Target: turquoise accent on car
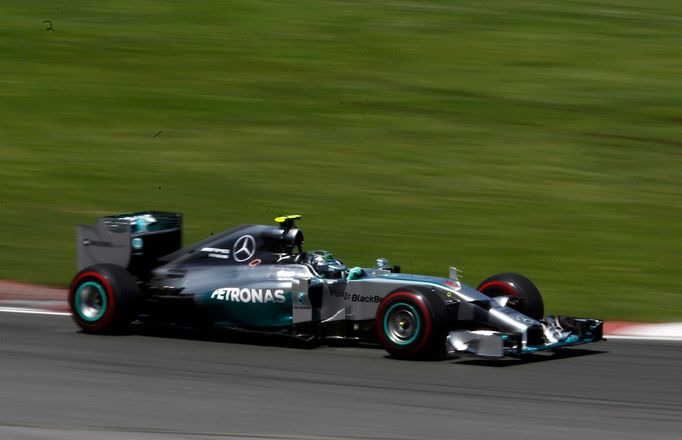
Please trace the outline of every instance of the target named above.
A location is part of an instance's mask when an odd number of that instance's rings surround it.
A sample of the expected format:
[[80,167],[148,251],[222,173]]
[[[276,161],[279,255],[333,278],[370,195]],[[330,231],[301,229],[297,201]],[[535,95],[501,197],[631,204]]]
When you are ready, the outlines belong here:
[[[216,296],[214,291],[209,291],[195,296],[195,303],[203,309],[205,313],[209,315],[216,325],[229,328],[239,327],[271,329],[279,329],[293,326],[293,318],[292,291],[283,291],[283,300],[275,299],[271,301],[255,300],[244,301],[249,298],[246,294],[234,301],[230,294]],[[281,289],[256,289],[247,288],[239,290],[260,290],[263,294],[268,290],[272,293],[274,299],[274,292]]]
[[459,287],[456,287],[451,284],[453,281],[449,279],[431,276],[396,273],[376,275],[361,278],[368,281],[375,280],[383,280],[400,281],[407,285],[414,283],[429,284],[437,287],[445,291],[455,292],[461,298],[467,301],[484,300],[490,300],[490,297],[479,292],[475,289],[462,282],[459,282]]
[[145,232],[147,228],[147,224],[148,224],[142,217],[138,217],[135,221],[135,224],[137,228],[137,232]]
[[136,237],[131,240],[131,245],[134,250],[141,250],[143,247],[144,243],[142,238]]
[[360,278],[364,275],[364,270],[360,267],[354,267],[349,270],[347,277],[348,282],[349,281],[354,280]]
[[580,338],[576,335],[571,335],[562,341],[559,341],[555,343],[539,346],[533,346],[524,348],[522,352],[525,353],[531,353],[543,350],[549,350],[562,347],[567,346],[573,345],[581,342]]
[[[94,322],[100,319],[105,314],[108,305],[106,291],[98,282],[89,281],[80,285],[76,291],[75,296],[75,309],[79,317],[84,320],[90,322]],[[102,305],[98,314],[93,317],[89,317],[82,313],[83,305],[81,301],[81,295],[84,288],[94,288],[97,292],[97,296],[100,300]]]
[[[389,307],[384,316],[383,322],[384,332],[387,337],[395,344],[405,346],[413,343],[419,334],[421,330],[421,320],[419,314],[415,308],[411,304],[399,302],[394,304]],[[391,315],[394,309],[398,307],[403,307],[411,311],[416,320],[416,329],[413,334],[409,339],[402,341],[391,337],[391,331],[389,327],[388,319]]]

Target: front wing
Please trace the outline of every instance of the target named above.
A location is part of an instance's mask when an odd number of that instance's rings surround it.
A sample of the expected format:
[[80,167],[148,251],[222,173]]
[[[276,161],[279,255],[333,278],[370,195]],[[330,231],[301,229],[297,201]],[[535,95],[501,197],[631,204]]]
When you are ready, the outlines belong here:
[[446,345],[448,353],[470,354],[483,357],[496,358],[521,356],[545,350],[551,350],[594,342],[603,341],[603,321],[594,319],[559,316],[547,316],[541,321],[543,332],[541,340],[534,343],[529,343],[525,341],[522,333],[512,333],[487,330],[461,330],[451,331],[446,338]]

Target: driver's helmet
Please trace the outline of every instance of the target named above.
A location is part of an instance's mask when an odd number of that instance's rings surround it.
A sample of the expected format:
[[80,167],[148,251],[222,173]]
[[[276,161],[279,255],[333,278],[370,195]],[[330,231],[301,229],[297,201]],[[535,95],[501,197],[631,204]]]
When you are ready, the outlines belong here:
[[307,263],[313,267],[317,273],[326,278],[342,278],[346,275],[347,267],[342,262],[334,258],[330,252],[322,250],[316,250],[307,252]]

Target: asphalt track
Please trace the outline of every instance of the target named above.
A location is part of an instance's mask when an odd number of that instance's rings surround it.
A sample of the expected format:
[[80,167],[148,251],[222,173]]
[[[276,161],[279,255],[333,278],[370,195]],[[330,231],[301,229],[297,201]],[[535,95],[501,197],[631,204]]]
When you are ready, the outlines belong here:
[[429,362],[401,361],[389,358],[383,350],[363,347],[321,347],[313,349],[276,345],[282,342],[258,338],[253,345],[236,341],[196,340],[170,335],[152,335],[144,332],[120,336],[95,336],[77,332],[70,317],[0,313],[0,439],[42,439],[197,439],[220,438],[316,439],[339,438],[420,439],[470,438],[483,439],[511,438],[538,439],[682,439],[682,342],[625,341],[619,340],[566,350],[564,355],[536,355],[528,361],[482,361],[463,358]]

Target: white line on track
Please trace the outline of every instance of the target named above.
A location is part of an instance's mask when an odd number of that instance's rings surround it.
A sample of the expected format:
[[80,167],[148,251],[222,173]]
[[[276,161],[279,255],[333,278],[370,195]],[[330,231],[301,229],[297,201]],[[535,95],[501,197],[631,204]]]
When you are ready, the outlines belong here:
[[604,335],[604,339],[627,340],[637,340],[660,341],[682,341],[682,335],[674,336],[653,336],[631,335]]
[[[624,340],[635,340],[658,341],[682,341],[682,335],[661,336],[633,335],[607,335],[609,334],[603,336],[607,339]],[[11,313],[47,315],[62,316],[71,316],[71,313],[67,312],[49,311],[51,310],[25,308],[11,307],[0,307],[0,312]]]
[[44,315],[70,316],[72,313],[46,310],[38,309],[18,308],[14,307],[0,307],[0,312],[13,313],[33,314]]

